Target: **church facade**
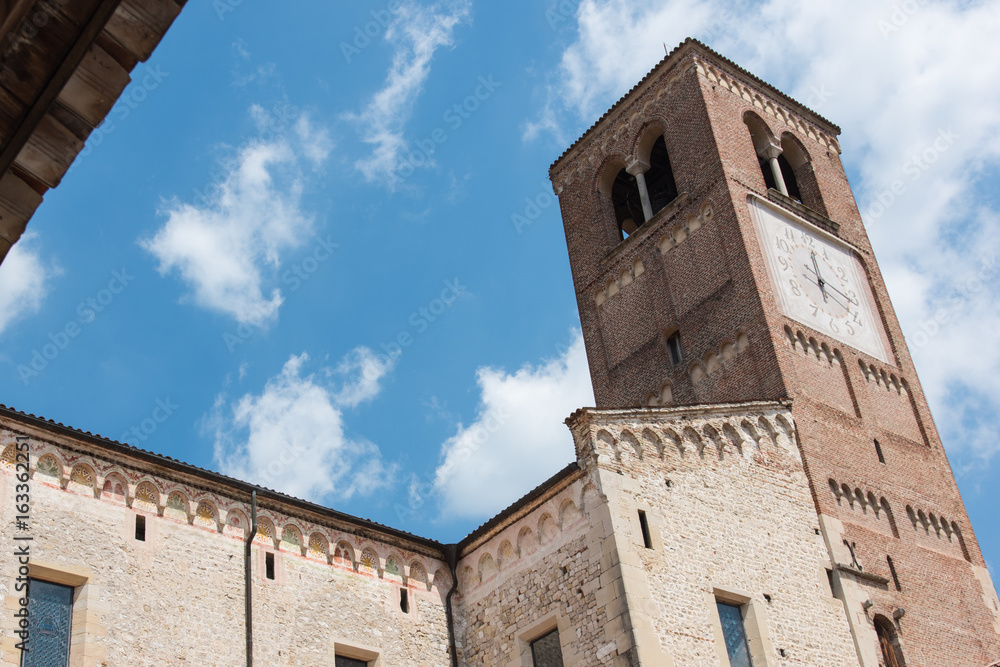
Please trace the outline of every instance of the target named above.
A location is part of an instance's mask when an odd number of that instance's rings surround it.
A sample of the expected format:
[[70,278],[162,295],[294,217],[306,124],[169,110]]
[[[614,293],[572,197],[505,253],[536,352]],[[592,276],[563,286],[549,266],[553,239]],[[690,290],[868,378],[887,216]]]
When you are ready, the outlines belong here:
[[215,665],[448,666],[826,665],[983,667],[1000,658],[1000,607],[839,160],[838,127],[694,40],[675,49],[556,161],[549,171],[560,203],[597,405],[569,416],[577,460],[457,544],[445,545],[0,406],[0,514],[7,543],[0,552],[0,590],[6,610],[0,621],[0,665]]

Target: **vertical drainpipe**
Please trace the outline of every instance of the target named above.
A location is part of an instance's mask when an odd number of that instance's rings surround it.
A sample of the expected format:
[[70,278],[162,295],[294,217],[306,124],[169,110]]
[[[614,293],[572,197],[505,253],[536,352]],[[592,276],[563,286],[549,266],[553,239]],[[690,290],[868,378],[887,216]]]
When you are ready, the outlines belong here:
[[252,544],[257,532],[257,513],[256,490],[251,493],[251,509],[252,521],[249,534],[245,544],[245,559],[244,563],[245,577],[245,621],[246,643],[246,667],[253,667],[253,632],[252,609]]
[[445,545],[445,553],[451,573],[453,584],[446,597],[446,614],[447,620],[452,667],[459,667],[454,626],[454,619],[452,603],[452,597],[457,592],[458,586],[457,568],[458,550],[458,544]]

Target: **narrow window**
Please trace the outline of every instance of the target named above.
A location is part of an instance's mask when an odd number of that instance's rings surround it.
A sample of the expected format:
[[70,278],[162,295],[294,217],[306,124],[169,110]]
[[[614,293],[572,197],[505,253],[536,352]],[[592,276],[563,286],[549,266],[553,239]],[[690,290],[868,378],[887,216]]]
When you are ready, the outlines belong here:
[[368,667],[368,662],[337,655],[335,658],[335,667]]
[[834,578],[833,571],[827,568],[826,572],[828,580],[829,587],[831,592],[831,595],[836,598],[837,597],[836,592],[835,582]]
[[875,438],[874,443],[876,452],[880,463],[885,464],[885,460],[879,441]]
[[671,363],[674,365],[680,364],[684,358],[684,353],[679,332],[675,332],[667,338],[667,345]]
[[400,589],[400,610],[405,614],[409,613],[408,589]]
[[144,516],[140,515],[136,515],[135,520],[135,539],[138,541],[145,541],[146,533],[146,521]]
[[562,656],[558,630],[554,630],[549,633],[537,639],[531,643],[531,648],[533,663],[534,667],[563,667],[564,664]]
[[887,556],[887,562],[894,584],[897,591],[901,591],[901,585],[894,564],[893,560],[891,556]]
[[739,606],[717,601],[717,605],[727,651],[731,667],[752,667],[749,646],[743,616],[743,609]]
[[74,588],[35,579],[29,579],[28,610],[29,618],[40,619],[40,627],[33,627],[28,640],[27,650],[22,652],[22,667],[43,667],[47,665],[65,665],[69,663],[69,655],[71,632],[72,608]]
[[275,580],[274,553],[265,553],[265,574],[266,578],[270,580]]
[[646,514],[643,510],[639,510],[638,513],[639,521],[644,545],[646,549],[652,549],[652,543]]

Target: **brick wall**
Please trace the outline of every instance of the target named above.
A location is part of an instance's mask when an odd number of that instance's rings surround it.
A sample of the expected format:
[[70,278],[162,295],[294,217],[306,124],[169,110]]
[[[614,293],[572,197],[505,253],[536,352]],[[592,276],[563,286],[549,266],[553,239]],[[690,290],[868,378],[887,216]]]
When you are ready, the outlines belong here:
[[[646,405],[668,385],[673,405],[788,398],[794,401],[800,448],[831,558],[843,559],[846,539],[878,575],[874,580],[843,575],[852,607],[847,611],[865,665],[876,665],[874,625],[861,605],[870,598],[885,617],[906,610],[893,622],[908,665],[984,664],[1000,654],[1000,622],[992,586],[839,157],[838,128],[700,44],[689,40],[665,59],[552,167],[551,175],[561,203],[571,263],[598,406],[612,408]],[[769,198],[748,126],[750,114],[776,139],[807,161],[796,171],[804,203],[813,213],[782,203],[789,212],[822,221],[850,246],[868,284],[864,287],[891,361],[883,362],[786,317],[775,294],[747,202],[749,197]],[[681,197],[620,243],[610,202],[598,187],[602,174],[634,159],[647,131],[663,132]],[[599,294],[639,257],[646,269],[645,296],[633,294],[630,300],[649,304],[646,310],[603,319]],[[829,480],[885,498],[899,525],[898,535],[887,536],[830,492]],[[671,365],[658,333],[679,328],[687,356],[683,364]],[[886,556],[892,557],[905,584],[901,592],[874,582],[888,576]],[[642,345],[608,332],[615,322],[643,332]],[[906,507],[922,508],[928,524],[907,528]],[[685,226],[708,204],[713,214],[690,228]],[[933,527],[929,515],[944,516],[951,531]],[[637,317],[647,317],[654,327],[636,326]],[[879,462],[874,443],[878,439],[886,463]],[[952,605],[957,590],[968,604]],[[747,346],[734,345],[726,347],[742,335]],[[636,291],[639,282],[622,289]]]

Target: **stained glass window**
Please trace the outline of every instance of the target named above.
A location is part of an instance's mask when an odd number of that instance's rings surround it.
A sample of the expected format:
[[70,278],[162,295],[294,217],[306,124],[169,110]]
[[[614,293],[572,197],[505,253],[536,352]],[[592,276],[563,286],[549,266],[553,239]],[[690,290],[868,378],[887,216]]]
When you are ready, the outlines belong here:
[[29,585],[29,603],[28,607],[30,623],[28,645],[29,650],[22,653],[22,667],[65,667],[69,660],[69,655],[73,594],[73,588],[31,578]]
[[531,643],[532,656],[534,667],[563,667],[563,662],[559,637],[558,630],[554,630]]
[[721,602],[717,602],[718,611],[731,667],[752,667],[747,637],[741,607]]

